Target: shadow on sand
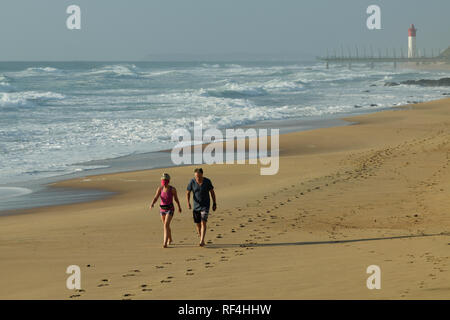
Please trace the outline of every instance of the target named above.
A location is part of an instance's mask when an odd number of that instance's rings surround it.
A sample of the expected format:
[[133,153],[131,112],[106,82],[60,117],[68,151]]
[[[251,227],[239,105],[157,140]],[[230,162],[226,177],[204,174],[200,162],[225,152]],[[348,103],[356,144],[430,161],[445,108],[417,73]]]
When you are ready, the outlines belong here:
[[450,233],[446,232],[441,232],[443,233],[429,234],[405,235],[401,236],[381,237],[371,238],[367,238],[344,240],[323,241],[297,242],[291,242],[269,243],[257,243],[235,244],[209,244],[205,247],[207,248],[213,249],[222,248],[251,247],[265,247],[288,246],[295,246],[312,245],[335,244],[341,244],[358,242],[362,242],[384,240],[404,239],[411,238],[428,237],[439,236],[450,236]]

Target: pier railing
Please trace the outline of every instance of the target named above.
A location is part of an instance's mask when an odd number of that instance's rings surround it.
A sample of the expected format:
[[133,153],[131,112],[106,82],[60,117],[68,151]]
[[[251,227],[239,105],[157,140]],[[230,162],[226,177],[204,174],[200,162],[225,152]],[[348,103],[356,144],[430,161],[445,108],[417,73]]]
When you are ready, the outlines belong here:
[[[393,49],[391,55],[387,49],[386,54],[382,56],[381,51],[376,57],[373,53],[360,55],[357,48],[354,53],[349,51],[346,55],[342,49],[340,55],[336,54],[336,49],[333,55],[329,55],[327,51],[327,56],[321,57],[315,57],[320,61],[324,61],[328,69],[330,63],[348,64],[351,68],[351,64],[366,63],[369,63],[373,68],[375,63],[393,63],[395,68],[398,63],[411,63],[422,64],[444,62],[450,63],[450,59],[439,54],[435,55],[433,49],[430,56],[427,56],[425,49],[421,55],[419,51],[415,54],[415,57],[409,57],[405,56],[403,50],[400,50],[400,55],[397,55],[397,51]],[[438,49],[438,53],[442,52]]]

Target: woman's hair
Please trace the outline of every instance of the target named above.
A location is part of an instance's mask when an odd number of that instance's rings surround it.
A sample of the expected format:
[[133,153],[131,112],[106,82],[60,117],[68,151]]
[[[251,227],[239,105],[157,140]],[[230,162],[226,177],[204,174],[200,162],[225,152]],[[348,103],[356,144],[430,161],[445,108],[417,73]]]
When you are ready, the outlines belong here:
[[170,180],[170,175],[167,173],[163,173],[161,177],[161,180]]

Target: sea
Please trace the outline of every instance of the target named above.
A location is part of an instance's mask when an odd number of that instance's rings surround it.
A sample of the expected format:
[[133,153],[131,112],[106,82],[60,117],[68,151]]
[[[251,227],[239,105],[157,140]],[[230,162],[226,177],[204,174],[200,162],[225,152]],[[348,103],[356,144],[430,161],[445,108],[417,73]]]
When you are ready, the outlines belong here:
[[87,174],[92,170],[111,166],[101,160],[128,157],[170,148],[176,143],[171,140],[172,131],[181,128],[191,130],[195,121],[201,121],[204,129],[213,128],[222,129],[257,125],[266,121],[302,121],[337,118],[347,115],[373,112],[411,103],[435,100],[450,92],[450,88],[400,85],[396,86],[384,86],[388,82],[400,82],[405,80],[436,79],[450,76],[450,71],[428,71],[394,68],[392,64],[381,64],[372,69],[369,65],[331,65],[328,70],[323,62],[201,62],[0,62],[0,206],[16,197],[29,199],[35,189],[27,187],[35,182],[75,173]]

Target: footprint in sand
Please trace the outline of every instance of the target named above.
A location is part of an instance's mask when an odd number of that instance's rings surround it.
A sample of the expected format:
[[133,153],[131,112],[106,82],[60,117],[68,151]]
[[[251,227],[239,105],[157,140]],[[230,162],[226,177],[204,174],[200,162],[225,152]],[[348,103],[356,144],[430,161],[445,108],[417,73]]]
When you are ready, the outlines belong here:
[[170,280],[162,280],[159,282],[164,283],[169,283],[172,281]]
[[122,296],[125,297],[130,297],[135,295],[130,293],[126,293]]
[[96,286],[99,287],[109,286],[109,283],[106,282],[109,282],[109,279],[102,279],[101,281],[104,283],[100,283],[100,284]]
[[73,295],[69,296],[69,298],[76,298],[82,296],[78,294]]

